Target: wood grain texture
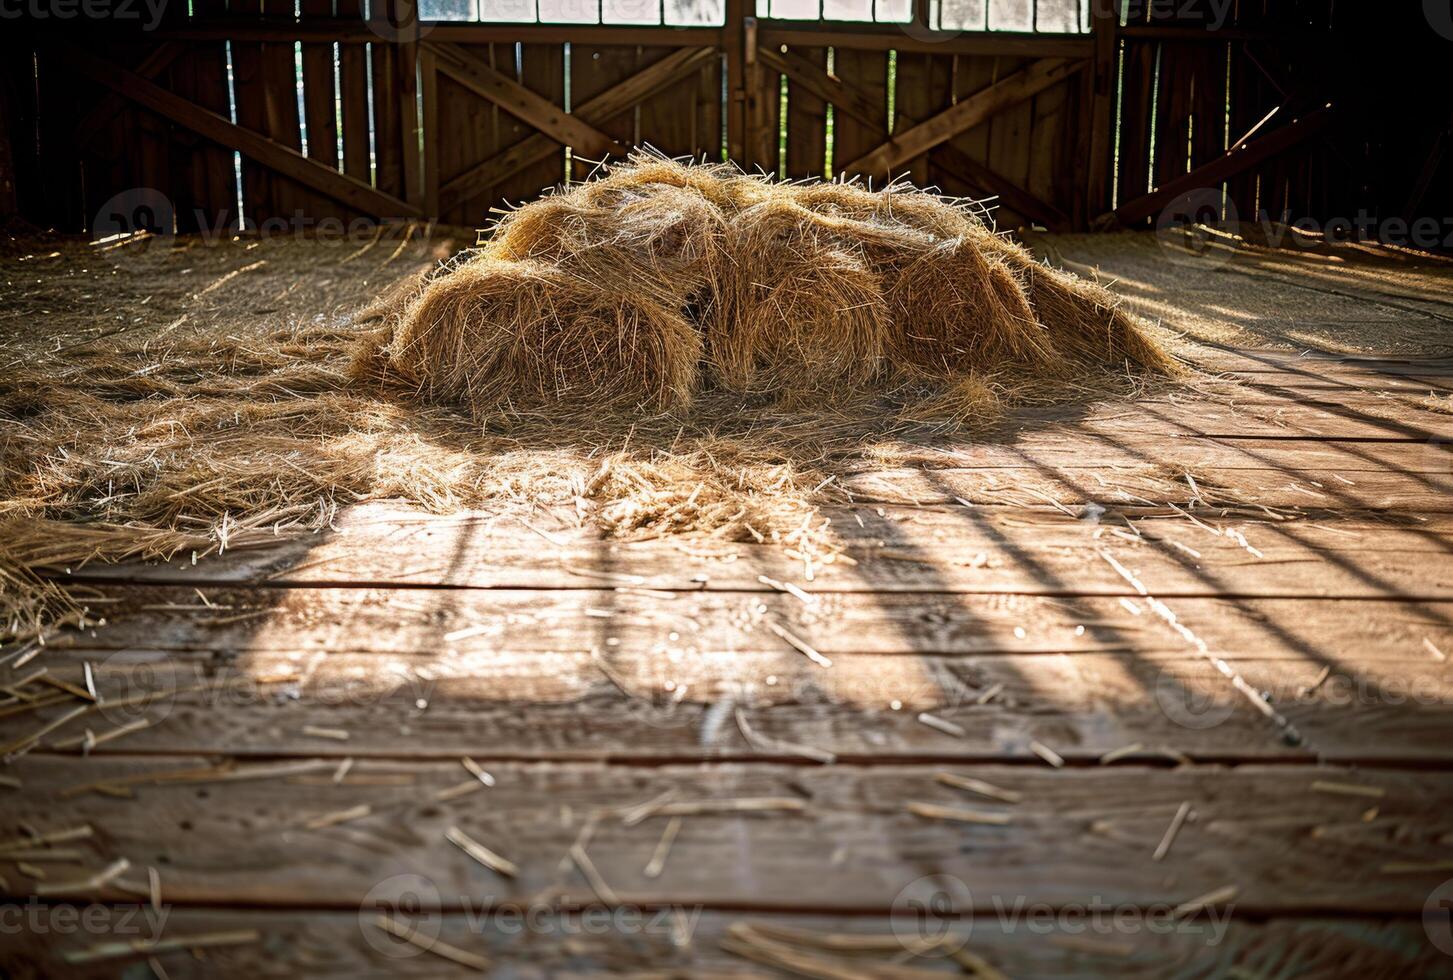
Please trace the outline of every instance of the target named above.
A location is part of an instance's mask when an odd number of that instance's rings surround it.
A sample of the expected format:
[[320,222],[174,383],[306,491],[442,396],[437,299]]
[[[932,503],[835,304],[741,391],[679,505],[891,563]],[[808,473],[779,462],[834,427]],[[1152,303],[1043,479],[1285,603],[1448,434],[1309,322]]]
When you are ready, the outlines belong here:
[[848,164],[846,168],[849,172],[888,173],[943,142],[1040,92],[1085,67],[1085,62],[1056,59],[1043,59],[1020,71],[1006,77],[989,88],[962,101],[913,127],[895,133],[890,141]]
[[[1165,977],[1209,978],[1292,963],[1305,974],[1334,975],[1344,972],[1378,980],[1446,976],[1446,959],[1428,943],[1421,924],[1403,919],[1319,918],[1258,922],[1233,914],[1222,934],[1203,918],[1153,932],[1139,916],[1127,916],[1126,924],[1044,916],[1032,926],[1006,902],[1006,914],[974,918],[967,947],[1009,976],[1080,980],[1111,975],[1139,980],[1161,980]],[[901,916],[837,916],[663,908],[631,909],[615,915],[592,905],[583,909],[537,908],[531,921],[523,913],[487,917],[465,913],[401,916],[419,926],[420,934],[511,966],[523,976],[587,977],[594,976],[741,978],[769,975],[749,961],[725,952],[720,945],[734,925],[742,922],[848,936],[914,938]],[[208,949],[203,960],[183,951],[159,957],[169,975],[177,980],[225,975],[256,978],[329,977],[367,978],[476,976],[473,971],[401,944],[377,929],[373,917],[380,911],[396,914],[401,903],[384,900],[361,910],[222,911],[172,908],[164,934],[192,935],[220,931],[257,931],[257,943]],[[139,960],[115,960],[87,967],[65,964],[61,953],[89,949],[97,937],[71,935],[49,945],[36,935],[0,936],[0,951],[20,978],[65,974],[85,980],[114,977],[117,966]],[[157,920],[137,905],[119,905],[109,920],[147,938]],[[917,958],[905,964],[934,976],[963,975],[955,964],[940,958]],[[891,948],[867,961],[881,964],[903,950]]]
[[[70,49],[65,58],[85,75],[114,85],[129,99],[194,130],[214,142],[237,149],[266,168],[288,176],[342,202],[379,216],[405,216],[416,213],[405,203],[378,191],[366,182],[305,157],[290,147],[266,137],[253,128],[233,124],[223,117],[195,105],[131,73],[76,49]],[[258,180],[252,184],[254,192],[247,205],[254,216],[273,217],[267,210],[272,201],[272,180]],[[256,121],[260,128],[266,126],[266,115],[260,115]]]
[[1446,517],[1399,526],[1372,519],[1328,523],[1319,517],[1293,521],[1207,519],[1238,531],[1247,542],[1212,532],[1169,510],[1093,525],[1060,512],[1031,496],[1035,509],[1012,506],[1012,495],[999,507],[877,505],[826,510],[839,542],[854,563],[818,564],[808,580],[804,563],[771,544],[636,542],[603,539],[593,530],[557,526],[547,544],[518,522],[466,515],[446,519],[381,506],[359,508],[341,520],[339,531],[283,541],[274,548],[243,550],[193,565],[185,555],[169,564],[112,566],[92,565],[71,571],[80,580],[168,584],[370,584],[408,587],[441,585],[482,589],[590,589],[625,583],[656,589],[771,592],[758,576],[795,582],[814,593],[889,592],[1134,596],[1135,590],[1100,554],[1104,551],[1128,566],[1160,597],[1293,596],[1358,599],[1453,598],[1453,581],[1439,560],[1453,545],[1453,526]]
[[[560,863],[587,818],[601,816],[586,852],[614,893],[626,903],[887,915],[902,890],[926,874],[952,875],[969,884],[974,913],[993,914],[996,901],[1043,904],[1175,905],[1230,885],[1235,917],[1361,913],[1415,917],[1447,872],[1386,872],[1388,863],[1431,861],[1443,855],[1437,818],[1453,797],[1453,778],[1444,773],[1307,767],[1030,769],[981,766],[954,770],[1022,794],[1018,804],[989,803],[937,781],[938,767],[665,766],[648,769],[571,764],[489,764],[496,785],[444,802],[433,797],[470,776],[457,761],[430,763],[359,762],[336,784],[333,764],[290,776],[145,784],[146,775],[207,767],[204,759],[24,759],[11,768],[28,789],[10,808],[14,820],[49,829],[89,824],[97,833],[81,843],[82,867],[99,867],[118,856],[161,869],[165,897],[177,907],[221,902],[354,910],[367,901],[390,902],[425,878],[438,890],[440,910],[496,907],[553,894],[582,903],[596,899],[580,872]],[[688,814],[660,878],[641,874],[668,819],[663,813],[629,826],[617,814],[671,790],[679,801],[792,800],[795,810]],[[508,857],[521,871],[511,880],[486,870],[442,839],[450,825]],[[973,826],[916,816],[904,806],[913,800],[1004,813],[1007,824]],[[1171,817],[1184,801],[1197,812],[1162,863],[1148,860]],[[1381,789],[1378,817],[1367,823],[1368,798],[1316,791],[1319,780]],[[136,780],[130,802],[85,789],[98,781]],[[364,805],[369,814],[333,826],[308,829],[314,818]],[[113,885],[81,893],[82,897],[127,901]],[[732,864],[712,860],[727,839],[734,841]],[[31,889],[12,877],[8,894],[21,897]]]

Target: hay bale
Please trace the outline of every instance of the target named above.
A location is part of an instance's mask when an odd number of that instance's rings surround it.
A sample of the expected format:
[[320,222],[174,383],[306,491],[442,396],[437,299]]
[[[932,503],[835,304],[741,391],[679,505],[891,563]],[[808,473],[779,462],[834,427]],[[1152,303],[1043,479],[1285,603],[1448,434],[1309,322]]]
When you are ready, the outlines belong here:
[[1020,372],[1045,380],[1083,375],[1086,368],[1134,365],[1164,374],[1176,365],[1105,290],[1038,264],[1027,251],[994,234],[968,206],[898,184],[876,192],[849,183],[785,184],[720,165],[692,165],[639,154],[599,178],[515,210],[500,221],[486,246],[423,282],[412,283],[381,305],[384,328],[356,362],[359,374],[396,373],[430,397],[465,402],[478,412],[557,399],[661,408],[683,405],[702,382],[750,394],[845,396],[911,378],[939,378],[951,391],[968,376]]
[[598,187],[589,194],[554,195],[510,213],[498,225],[482,255],[502,261],[538,261],[551,263],[585,282],[628,282],[634,291],[643,290],[658,304],[681,307],[709,282],[725,223],[723,212],[697,189],[661,183],[631,187]]
[[1037,318],[1022,283],[1008,263],[985,253],[966,237],[939,240],[931,247],[894,262],[888,302],[895,314],[897,328],[891,332],[890,355],[896,366],[914,373],[948,376],[979,370],[1010,366],[1045,372],[1061,370],[1051,333]]
[[623,288],[608,288],[581,280],[546,262],[506,261],[478,255],[430,283],[400,311],[385,352],[388,369],[428,398],[464,404],[479,413],[578,399],[590,403],[661,409],[686,404],[693,393],[701,354],[701,335],[679,312]]
[[1045,327],[1063,358],[1076,365],[1132,366],[1157,374],[1172,376],[1182,371],[1175,359],[1145,332],[1136,319],[1121,308],[1120,299],[1105,288],[1039,262],[1025,249],[998,236],[984,235],[978,239],[981,250],[996,254],[1024,283],[1024,291],[1038,321]]
[[776,391],[802,394],[832,386],[859,387],[882,369],[890,320],[881,275],[872,267],[862,243],[829,219],[821,219],[789,199],[769,199],[740,211],[727,230],[722,246],[726,257],[715,290],[715,305],[707,330],[708,355],[717,378],[728,387],[747,392]]

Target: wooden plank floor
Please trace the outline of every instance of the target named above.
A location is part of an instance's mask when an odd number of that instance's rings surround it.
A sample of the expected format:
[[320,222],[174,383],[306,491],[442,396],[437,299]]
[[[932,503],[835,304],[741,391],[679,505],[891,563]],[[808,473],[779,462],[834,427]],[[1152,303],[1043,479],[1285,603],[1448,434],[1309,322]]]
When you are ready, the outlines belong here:
[[[1377,254],[1334,272],[1296,255],[1233,263],[1211,282],[1179,281],[1137,237],[1048,239],[1044,250],[1072,267],[1105,266],[1143,311],[1192,323],[1195,362],[1215,379],[1155,398],[1017,415],[1000,440],[927,447],[898,465],[844,476],[855,502],[827,509],[846,559],[810,569],[768,543],[610,540],[544,512],[531,526],[483,512],[433,516],[388,502],[355,506],[329,532],[199,562],[71,569],[107,622],[58,636],[43,657],[50,676],[78,684],[90,672],[104,699],[1,772],[0,961],[7,976],[144,976],[148,945],[169,976],[464,976],[486,956],[502,976],[764,976],[780,969],[740,955],[745,936],[852,935],[866,948],[842,976],[864,976],[944,931],[1009,977],[1453,976],[1453,737],[1453,350],[1433,342],[1453,316],[1448,265]],[[0,709],[0,740],[11,743],[71,705]],[[490,870],[447,836],[460,831],[516,867]],[[949,976],[962,962],[925,955],[899,966]],[[135,941],[128,955],[73,962],[102,943]],[[412,945],[379,929],[380,912],[412,924]],[[78,735],[122,732],[83,753]],[[60,832],[49,852],[27,838]],[[126,870],[88,881],[121,857]]]

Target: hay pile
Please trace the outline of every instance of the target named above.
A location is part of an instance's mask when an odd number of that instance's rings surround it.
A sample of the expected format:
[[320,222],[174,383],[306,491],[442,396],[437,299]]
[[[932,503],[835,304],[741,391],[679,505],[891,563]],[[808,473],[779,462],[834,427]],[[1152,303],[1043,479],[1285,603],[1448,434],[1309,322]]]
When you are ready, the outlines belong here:
[[[967,208],[901,187],[875,193],[843,184],[783,185],[729,170],[640,157],[597,180],[507,214],[486,244],[441,264],[432,247],[414,249],[415,276],[386,251],[300,242],[175,243],[109,277],[91,246],[57,248],[66,275],[32,279],[34,292],[15,298],[39,312],[86,308],[120,288],[137,298],[124,309],[126,332],[104,331],[79,344],[57,344],[51,327],[0,339],[0,641],[36,642],[58,624],[85,621],[86,590],[46,577],[90,562],[210,554],[328,528],[339,508],[361,500],[400,499],[439,512],[475,507],[638,537],[696,534],[775,542],[820,564],[840,549],[819,505],[850,500],[841,478],[868,469],[935,458],[923,444],[991,423],[1001,406],[1127,393],[1175,366],[1102,289],[1040,266],[1022,249],[996,236]],[[179,275],[204,266],[216,280],[204,288],[178,288]],[[360,317],[337,315],[378,295],[380,283],[396,283]]]
[[923,381],[950,382],[1017,372],[1045,381],[1073,379],[1091,368],[1130,366],[1168,373],[1174,364],[1105,290],[1038,264],[1025,250],[998,236],[968,207],[899,184],[875,193],[855,184],[782,184],[723,165],[691,165],[639,155],[600,178],[510,212],[497,225],[487,244],[384,300],[366,316],[383,324],[359,358],[360,368],[399,380],[433,399],[463,404],[479,418],[561,402],[644,410],[683,409],[705,388],[798,399],[840,400]]

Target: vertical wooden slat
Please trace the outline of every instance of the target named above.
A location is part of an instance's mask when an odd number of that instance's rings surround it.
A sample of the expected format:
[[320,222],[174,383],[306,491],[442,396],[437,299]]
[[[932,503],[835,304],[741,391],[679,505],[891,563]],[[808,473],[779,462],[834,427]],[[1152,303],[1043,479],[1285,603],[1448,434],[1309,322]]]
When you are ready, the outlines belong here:
[[74,80],[59,57],[42,50],[38,54],[36,116],[38,123],[38,165],[40,206],[36,211],[40,226],[68,232],[77,232],[89,227],[91,218],[83,192],[82,167],[73,147],[70,126],[76,120],[78,107],[90,100],[81,97],[82,87]]
[[[826,137],[826,102],[789,78],[788,87],[787,146],[786,177],[797,179],[822,176],[824,168]],[[805,48],[795,51],[798,55],[825,71],[827,53],[825,48]]]
[[[557,105],[564,106],[563,47],[559,44],[525,44],[522,51],[522,84]],[[562,145],[558,153],[523,169],[495,188],[496,204],[502,198],[514,202],[535,198],[545,189],[561,183],[564,176],[564,149]],[[511,144],[530,135],[534,130],[520,122],[516,128],[517,138],[509,140]]]
[[[239,218],[234,153],[179,127],[173,127],[171,195],[175,203],[179,231],[185,233],[206,230],[220,234],[236,227]],[[170,86],[175,93],[226,118],[230,115],[227,73],[226,44],[220,41],[190,43],[170,68]],[[211,18],[225,15],[224,0],[194,0],[192,11],[195,18]]]
[[696,107],[696,123],[693,129],[693,152],[712,162],[719,162],[722,157],[723,130],[722,86],[724,67],[724,58],[716,57],[697,74]]
[[[17,181],[16,154],[13,148],[12,132],[17,134],[22,131],[18,124],[20,116],[15,104],[16,99],[12,92],[13,84],[10,71],[0,71],[0,220],[6,220],[17,213]],[[9,48],[0,48],[0,56],[12,56]]]
[[[381,190],[400,199],[405,199],[404,148],[400,115],[403,80],[400,59],[407,47],[411,59],[416,46],[376,43],[371,46],[376,172],[376,186]],[[407,69],[414,70],[410,59]]]
[[[339,162],[337,146],[339,129],[337,115],[335,57],[335,48],[332,42],[304,43],[302,56],[306,128],[308,135],[310,158],[336,170]],[[302,0],[302,14],[305,22],[310,19],[326,19],[332,16],[333,0]]]
[[1127,41],[1124,46],[1124,83],[1122,87],[1119,168],[1119,201],[1123,203],[1138,198],[1148,192],[1152,110],[1155,79],[1154,71],[1156,42]]
[[340,95],[342,114],[344,172],[366,183],[371,182],[368,92],[367,77],[367,46],[360,44],[345,44],[341,46],[339,67]]
[[1118,99],[1119,21],[1116,4],[1096,3],[1091,5],[1092,23],[1093,59],[1089,75],[1090,97],[1087,120],[1089,134],[1084,211],[1083,220],[1087,221],[1108,211],[1111,207],[1112,173],[1114,145],[1114,110]]
[[[1029,184],[1030,154],[1036,99],[1028,99],[1002,111],[989,121],[989,149],[987,162],[990,168],[1017,186],[1025,187]],[[1027,217],[1015,211],[1001,200],[997,216],[1003,227],[1018,227],[1027,223]],[[1000,58],[996,67],[996,77],[1001,78],[1027,66],[1030,62],[1024,59],[1006,59]]]
[[887,135],[887,71],[888,57],[886,52],[837,49],[834,53],[835,74],[862,92],[883,110],[877,125],[872,125],[838,110],[834,114],[834,172],[840,172],[844,164],[859,158],[882,143]]
[[31,49],[14,38],[0,38],[0,88],[5,90],[6,111],[4,127],[11,137],[10,147],[13,179],[16,187],[16,212],[33,221],[31,203],[39,198],[40,178],[39,163],[35,154],[35,89]]
[[[302,43],[303,118],[307,136],[307,156],[333,170],[339,169],[338,137],[339,132],[335,61],[335,47],[333,42]],[[348,222],[355,216],[348,208],[311,189],[297,188],[293,193],[306,202],[303,206],[309,219],[334,218]],[[333,0],[301,0],[301,21],[332,19]],[[276,69],[280,73],[283,67],[279,64]]]
[[[1239,140],[1273,108],[1281,103],[1277,93],[1269,86],[1264,76],[1247,52],[1244,43],[1234,46],[1231,88],[1231,140]],[[1233,177],[1228,183],[1230,198],[1242,221],[1257,221],[1262,204],[1259,198],[1260,179],[1265,167],[1257,167]],[[1246,3],[1237,8],[1235,27],[1247,30],[1258,30],[1264,23],[1256,4]]]
[[1032,123],[1027,142],[1029,159],[1024,187],[1031,193],[1068,214],[1073,211],[1072,192],[1066,179],[1064,162],[1071,158],[1072,138],[1068,121],[1074,117],[1074,94],[1079,88],[1078,78],[1070,78],[1033,97]]
[[[444,140],[427,139],[424,150],[427,163],[442,181],[451,180],[482,160],[488,159],[513,140],[502,142],[498,109],[446,76],[437,76],[427,113],[432,110],[435,124],[425,126],[426,133],[449,134]],[[484,194],[439,217],[448,224],[481,225],[494,195],[488,189]],[[514,77],[513,45],[497,44],[486,46],[469,46],[465,50],[486,61],[508,76]],[[496,61],[496,52],[508,53]]]
[[[957,101],[994,84],[998,70],[997,59],[986,56],[962,56],[955,59],[952,74],[953,93]],[[989,143],[992,119],[959,134],[951,141],[952,145],[978,162],[987,164],[989,156]]]
[[[277,42],[263,45],[266,134],[275,141],[295,151],[301,151],[301,130],[297,92],[297,48],[295,42]],[[296,214],[309,214],[311,199],[317,195],[288,178],[277,177],[274,181],[275,202],[278,216],[291,221]],[[270,12],[277,5],[275,0],[270,0],[265,9]],[[286,15],[291,16],[294,9],[289,1],[286,7]]]
[[743,162],[749,168],[759,167],[768,172],[776,172],[779,168],[779,134],[780,92],[781,76],[765,67],[757,57],[757,19],[749,14],[743,21],[744,72],[746,149]]
[[[949,106],[951,98],[952,58],[948,56],[899,52],[897,58],[895,133],[914,123],[926,120]],[[880,176],[891,177],[900,175],[905,169],[913,183],[924,186],[929,183],[927,154],[910,161],[906,168],[900,168],[898,173]]]
[[[233,42],[231,46],[233,84],[236,108],[236,120],[239,125],[260,133],[268,132],[266,78],[262,44],[254,42]],[[243,201],[248,223],[254,228],[277,213],[273,189],[273,174],[245,156],[242,162]],[[254,19],[261,14],[261,0],[233,0],[228,11],[239,18]]]
[[424,154],[422,163],[424,211],[426,215],[438,216],[440,208],[439,200],[440,176],[438,161],[438,149],[444,136],[439,124],[438,97],[439,76],[433,54],[425,49],[419,52],[419,75],[422,80],[422,121]]
[[[133,128],[128,134],[128,145],[134,149],[135,168],[133,174],[135,186],[155,189],[172,200],[174,211],[176,194],[172,185],[171,148],[171,124],[151,113],[138,111],[133,113]],[[126,63],[135,63],[145,55],[129,53],[124,59]],[[169,78],[163,77],[160,81],[165,84]],[[173,229],[161,228],[165,232]]]
[[[698,131],[698,105],[700,84],[699,76],[696,80],[669,87],[645,100],[640,105],[637,117],[640,140],[647,143],[669,156],[697,155],[702,149]],[[675,48],[650,46],[638,49],[638,66],[643,68],[671,54]]]
[[[634,74],[641,64],[641,56],[635,46],[594,46],[572,45],[571,82],[572,108],[586,102]],[[609,120],[595,121],[594,125],[624,146],[630,146],[635,138],[636,123],[634,111],[628,111]],[[584,180],[591,171],[594,161],[573,157],[572,180]]]
[[729,158],[744,164],[746,159],[746,114],[747,96],[745,84],[746,70],[743,41],[744,18],[749,13],[746,0],[726,0],[725,5],[723,44],[725,56],[727,80],[727,138]]

